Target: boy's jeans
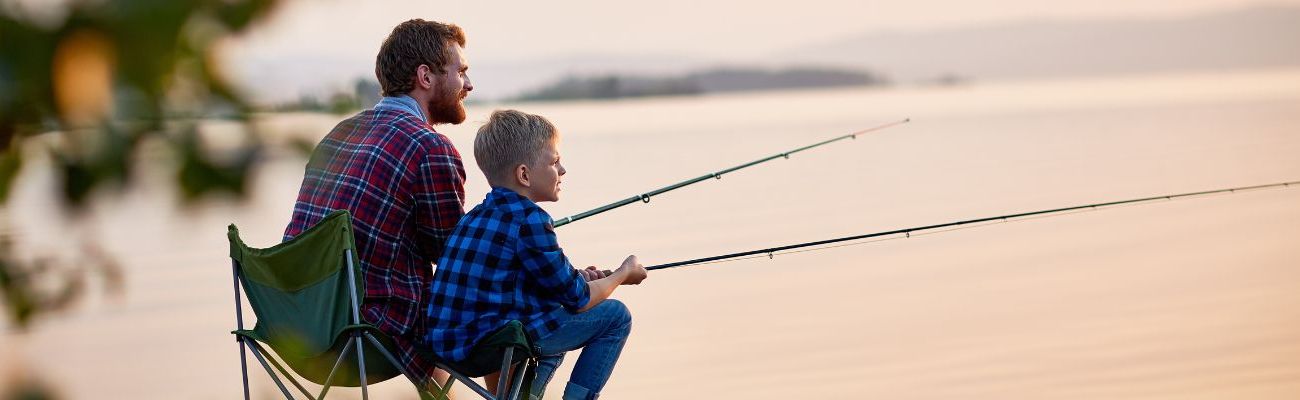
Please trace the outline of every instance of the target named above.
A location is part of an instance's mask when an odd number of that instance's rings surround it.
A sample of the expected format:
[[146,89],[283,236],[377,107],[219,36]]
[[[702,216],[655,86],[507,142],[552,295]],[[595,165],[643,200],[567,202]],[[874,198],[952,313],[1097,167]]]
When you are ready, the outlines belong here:
[[563,395],[564,400],[596,399],[607,381],[631,330],[631,316],[626,306],[615,299],[607,299],[586,312],[571,314],[560,321],[560,327],[548,335],[538,339],[535,344],[541,354],[536,376],[531,392],[531,399],[541,399],[546,386],[561,362],[565,352],[582,348]]

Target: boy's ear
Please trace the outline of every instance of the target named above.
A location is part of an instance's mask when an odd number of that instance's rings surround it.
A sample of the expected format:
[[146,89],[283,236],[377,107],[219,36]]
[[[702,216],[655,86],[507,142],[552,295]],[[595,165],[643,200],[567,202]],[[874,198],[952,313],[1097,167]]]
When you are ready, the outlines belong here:
[[513,173],[513,177],[516,181],[516,183],[526,188],[530,187],[530,182],[527,165],[523,164],[518,164],[514,169]]

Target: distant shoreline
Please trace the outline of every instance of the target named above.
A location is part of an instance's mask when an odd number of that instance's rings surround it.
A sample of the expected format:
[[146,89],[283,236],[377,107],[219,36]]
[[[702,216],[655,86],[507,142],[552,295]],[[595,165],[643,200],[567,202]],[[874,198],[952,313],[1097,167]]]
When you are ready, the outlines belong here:
[[732,67],[701,70],[678,75],[661,75],[655,76],[620,74],[604,74],[570,75],[504,100],[508,102],[532,102],[582,100],[599,100],[667,96],[687,96],[716,93],[765,91],[774,90],[855,86],[887,86],[892,82],[878,74],[865,71],[838,68],[808,67],[785,68],[776,70],[748,67]]

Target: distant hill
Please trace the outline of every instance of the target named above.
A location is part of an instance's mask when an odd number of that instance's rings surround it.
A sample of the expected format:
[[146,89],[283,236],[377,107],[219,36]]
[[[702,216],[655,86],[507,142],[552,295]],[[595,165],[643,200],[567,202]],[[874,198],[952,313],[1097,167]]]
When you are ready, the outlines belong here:
[[923,32],[878,32],[772,53],[806,62],[883,71],[893,78],[904,81],[924,80],[951,74],[979,79],[998,78],[1025,78],[1199,70],[1300,66],[1300,7],[1263,6],[1176,19],[1037,20]]
[[723,92],[769,90],[776,89],[848,86],[877,85],[886,84],[885,79],[875,74],[858,70],[808,67],[796,67],[776,70],[736,68],[723,68],[706,70],[689,74],[687,79],[696,83],[703,92]]
[[843,69],[802,67],[774,70],[751,68],[719,68],[693,72],[680,75],[660,76],[601,74],[589,76],[569,76],[536,89],[527,91],[514,99],[521,101],[566,100],[575,99],[605,99],[673,95],[689,95],[705,93],[820,87],[874,85],[885,84],[884,79],[867,72]]
[[[515,96],[528,88],[540,88],[562,76],[593,78],[677,77],[715,65],[740,65],[749,67],[786,68],[793,63],[878,72],[895,82],[959,82],[965,79],[1011,79],[1300,66],[1300,8],[1292,6],[1258,6],[1180,18],[1106,18],[1008,21],[941,30],[884,32],[878,31],[785,49],[773,49],[770,53],[744,59],[678,54],[605,53],[563,54],[537,58],[501,60],[473,60],[474,100],[494,100]],[[285,53],[242,60],[235,71],[261,98],[292,102],[303,92],[323,94],[343,90],[357,77],[373,78],[373,57]]]
[[652,54],[632,55],[598,54],[559,55],[537,58],[489,61],[472,61],[471,74],[476,87],[474,95],[489,99],[503,99],[517,96],[525,90],[538,88],[566,77],[636,76],[670,76],[683,74],[702,65],[707,65],[715,61],[677,54]]

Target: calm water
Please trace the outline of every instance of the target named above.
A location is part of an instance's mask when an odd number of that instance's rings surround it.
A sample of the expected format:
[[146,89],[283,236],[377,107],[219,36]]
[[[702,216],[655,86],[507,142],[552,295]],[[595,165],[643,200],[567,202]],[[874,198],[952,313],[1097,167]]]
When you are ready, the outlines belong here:
[[[1300,398],[1300,189],[1280,189],[1104,210],[791,255],[657,272],[642,286],[621,288],[616,295],[632,307],[637,326],[605,396],[620,399],[683,398],[1128,399]],[[561,241],[576,264],[610,266],[632,252],[649,264],[788,243],[1008,213],[1112,200],[1300,179],[1300,70],[971,85],[945,88],[850,89],[605,102],[519,105],[520,109],[548,116],[562,129],[565,176],[561,202],[545,205],[557,218],[677,181],[840,134],[910,116],[912,123],[767,164],[560,228]],[[29,168],[10,212],[28,248],[57,252],[71,235],[97,235],[127,269],[127,293],[116,301],[98,296],[72,313],[43,321],[30,333],[1,335],[0,358],[11,373],[27,369],[58,385],[67,398],[236,398],[240,392],[228,261],[223,227],[234,221],[252,244],[275,244],[288,218],[305,161],[284,156],[263,168],[254,197],[243,203],[214,202],[180,209],[156,175],[146,172],[141,189],[109,201],[72,225],[52,207],[43,170]],[[471,173],[467,196],[473,205],[488,191],[471,158],[472,134],[492,108],[474,108],[466,125],[440,128],[459,145]],[[263,122],[281,134],[318,138],[341,118],[322,115],[279,115]],[[390,381],[371,393],[413,399],[400,382]],[[255,390],[273,399],[270,381],[258,378]]]

